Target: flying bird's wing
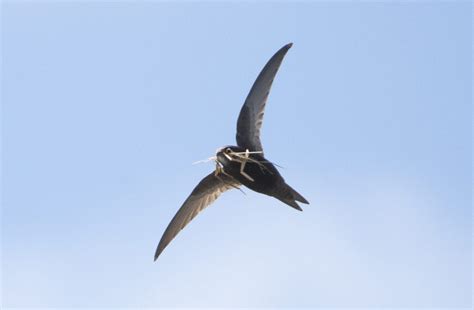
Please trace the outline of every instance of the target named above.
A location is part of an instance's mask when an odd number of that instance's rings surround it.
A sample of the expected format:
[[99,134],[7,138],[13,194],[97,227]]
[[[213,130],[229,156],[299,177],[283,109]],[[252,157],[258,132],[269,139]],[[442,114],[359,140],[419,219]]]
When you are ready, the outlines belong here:
[[251,151],[263,151],[260,139],[260,129],[262,125],[265,105],[275,76],[280,66],[285,55],[292,45],[292,43],[289,43],[281,48],[267,63],[260,73],[253,85],[240,112],[237,124],[237,131],[236,138],[238,146],[242,147]]
[[161,253],[166,247],[185,226],[201,211],[217,199],[219,195],[229,189],[240,186],[240,184],[231,177],[220,173],[217,177],[213,172],[205,177],[194,189],[173,218],[165,231],[160,241],[155,253],[154,260],[156,260]]

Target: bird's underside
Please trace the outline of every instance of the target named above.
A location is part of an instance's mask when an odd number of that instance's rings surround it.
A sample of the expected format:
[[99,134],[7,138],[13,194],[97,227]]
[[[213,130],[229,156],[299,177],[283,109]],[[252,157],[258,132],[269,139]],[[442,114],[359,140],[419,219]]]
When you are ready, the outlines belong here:
[[220,149],[216,156],[216,174],[224,173],[250,189],[260,193],[275,197],[276,198],[296,209],[301,210],[296,201],[307,203],[307,201],[287,184],[277,169],[271,162],[261,155],[262,152],[245,150],[236,146],[230,146]]
[[212,159],[216,162],[216,169],[203,179],[194,189],[173,218],[164,233],[155,252],[155,261],[164,249],[185,226],[201,211],[217,199],[220,194],[232,188],[238,188],[243,185],[254,191],[274,197],[296,209],[302,210],[296,201],[307,204],[307,200],[288,185],[273,164],[264,157],[263,149],[260,139],[260,131],[263,119],[265,104],[274,78],[286,53],[292,45],[291,43],[281,48],[267,63],[258,76],[247,97],[238,118],[236,139],[238,146],[229,146],[220,148]]

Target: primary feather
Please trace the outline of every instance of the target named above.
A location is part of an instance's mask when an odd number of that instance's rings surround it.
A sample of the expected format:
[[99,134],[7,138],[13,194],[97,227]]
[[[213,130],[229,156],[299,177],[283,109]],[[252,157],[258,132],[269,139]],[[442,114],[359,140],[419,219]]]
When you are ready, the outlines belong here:
[[292,43],[289,43],[281,48],[267,63],[262,70],[254,83],[250,91],[240,112],[237,124],[237,133],[236,135],[237,145],[245,149],[253,151],[263,151],[263,149],[260,138],[260,131],[263,120],[265,106],[273,81],[285,55],[292,45]]
[[214,171],[201,180],[201,181],[194,189],[173,218],[165,231],[159,243],[155,253],[154,260],[156,260],[164,249],[189,222],[196,217],[199,212],[200,212],[212,203],[224,192],[229,189],[237,187],[241,185],[232,178],[224,174],[217,176],[216,177]]

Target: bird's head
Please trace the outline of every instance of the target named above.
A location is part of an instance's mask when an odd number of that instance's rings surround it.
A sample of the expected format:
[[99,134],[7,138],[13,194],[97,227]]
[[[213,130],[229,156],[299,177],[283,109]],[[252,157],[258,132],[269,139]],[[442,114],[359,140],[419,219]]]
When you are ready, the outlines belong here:
[[245,150],[235,146],[226,146],[220,148],[216,150],[216,161],[222,165],[225,166],[232,161],[236,161],[238,159],[238,155],[242,153],[242,151],[245,152]]
[[244,162],[248,160],[254,161],[256,160],[252,158],[254,154],[262,154],[262,151],[251,151],[238,146],[227,146],[217,149],[215,159],[217,163],[223,167],[227,165],[232,162],[240,163]]
[[220,148],[216,150],[216,155],[208,158],[208,159],[198,161],[193,164],[211,161],[212,160],[216,162],[216,164],[223,168],[228,165],[232,163],[241,163],[245,161],[250,160],[255,162],[255,159],[251,158],[254,154],[262,154],[262,151],[250,151],[241,147],[237,146],[226,146]]

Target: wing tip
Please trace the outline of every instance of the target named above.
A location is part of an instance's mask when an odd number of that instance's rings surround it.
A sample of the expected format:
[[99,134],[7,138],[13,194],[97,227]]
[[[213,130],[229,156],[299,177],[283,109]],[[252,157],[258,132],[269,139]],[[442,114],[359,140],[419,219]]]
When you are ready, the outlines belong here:
[[157,249],[154,256],[154,261],[153,259],[154,263],[158,258],[160,255],[162,251],[161,251],[158,249]]

